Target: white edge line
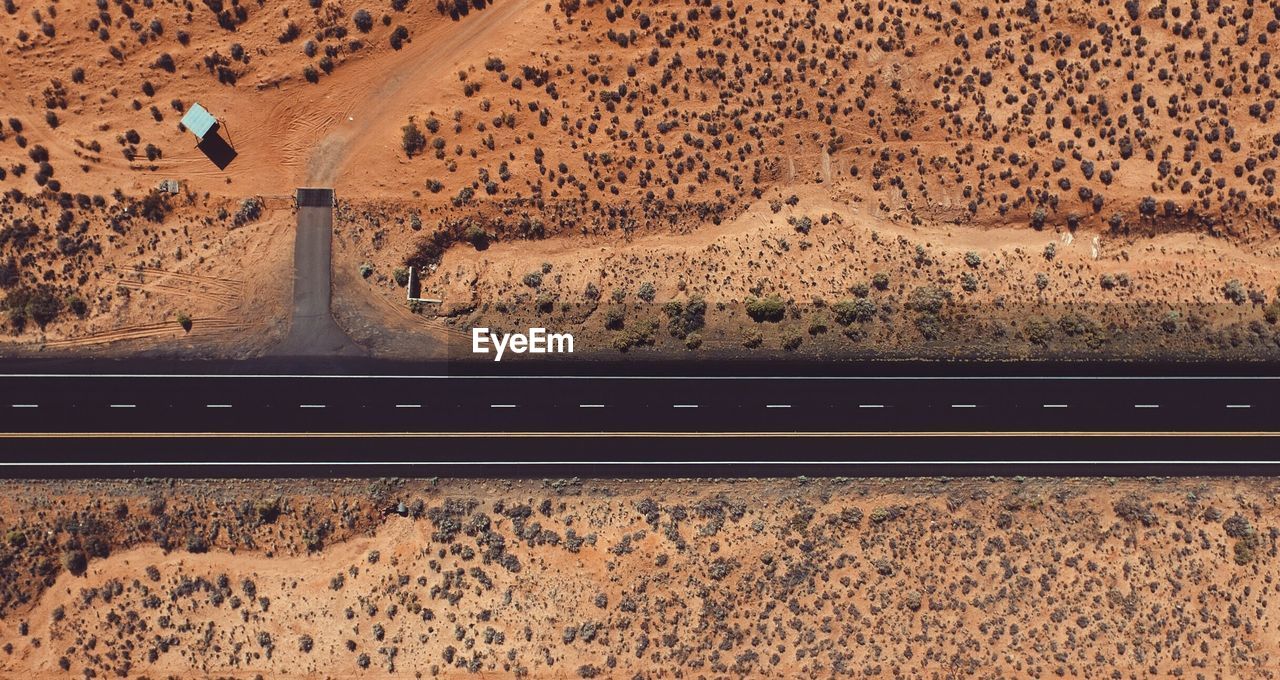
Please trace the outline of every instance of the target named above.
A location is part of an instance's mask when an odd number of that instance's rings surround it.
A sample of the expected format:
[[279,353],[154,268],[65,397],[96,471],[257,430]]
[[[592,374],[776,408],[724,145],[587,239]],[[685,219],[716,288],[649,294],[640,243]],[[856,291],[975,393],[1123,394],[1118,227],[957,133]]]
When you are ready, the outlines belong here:
[[697,404],[673,404],[672,406],[673,408],[688,409],[695,409],[700,406]]
[[579,408],[603,408],[606,406],[603,404],[579,404]]
[[10,408],[37,408],[40,406],[37,404],[12,404]]
[[978,407],[974,404],[951,404],[951,408],[959,408],[972,409]]
[[841,461],[823,460],[778,461],[774,460],[692,461],[526,461],[497,461],[450,460],[446,461],[246,461],[242,462],[224,461],[180,461],[168,462],[154,461],[132,462],[111,461],[95,462],[0,462],[0,467],[72,467],[77,466],[128,467],[237,466],[297,465],[302,466],[375,466],[398,465],[467,466],[519,465],[524,466],[577,465],[659,465],[670,466],[693,465],[699,466],[710,465],[956,465],[971,466],[994,465],[1188,465],[1215,464],[1240,465],[1280,465],[1280,460],[1067,460],[1002,460],[996,461],[950,460],[889,461],[875,460]]
[[421,404],[398,404],[394,407],[399,408],[421,408]]
[[228,404],[206,404],[206,408],[223,409],[232,408],[232,405]]
[[491,404],[490,407],[493,408],[517,408],[517,405],[513,404]]
[[1134,404],[1134,408],[1141,409],[1156,409],[1161,406],[1158,404]]
[[1225,408],[1232,409],[1248,409],[1253,406],[1250,404],[1227,404]]
[[1045,408],[1068,408],[1068,404],[1043,404],[1042,407]]
[[791,408],[791,404],[769,404],[765,407],[771,409],[779,408],[783,409],[787,409]]
[[299,404],[299,408],[312,409],[321,409],[326,408],[327,405],[323,404]]
[[111,404],[109,408],[136,408],[136,404]]
[[858,408],[884,408],[884,404],[860,404]]

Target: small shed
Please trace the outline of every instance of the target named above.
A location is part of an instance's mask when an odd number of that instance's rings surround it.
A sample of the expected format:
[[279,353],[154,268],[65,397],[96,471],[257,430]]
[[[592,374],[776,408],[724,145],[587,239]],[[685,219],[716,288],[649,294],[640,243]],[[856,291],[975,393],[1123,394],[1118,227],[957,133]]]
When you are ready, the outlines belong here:
[[188,129],[195,136],[199,142],[203,142],[206,136],[216,131],[219,125],[218,121],[211,113],[198,103],[193,103],[181,120],[182,125]]

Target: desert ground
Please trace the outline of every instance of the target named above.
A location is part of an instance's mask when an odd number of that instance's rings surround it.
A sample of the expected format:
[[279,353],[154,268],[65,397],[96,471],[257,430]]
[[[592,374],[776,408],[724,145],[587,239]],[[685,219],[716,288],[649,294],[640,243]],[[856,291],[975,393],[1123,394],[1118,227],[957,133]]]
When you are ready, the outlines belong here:
[[1280,512],[1275,479],[1017,479],[563,480],[523,481],[428,480],[14,481],[0,486],[4,571],[0,591],[0,673],[7,677],[530,677],[534,678],[827,677],[1114,677],[1273,678],[1277,662],[1276,541]]
[[[244,355],[262,352],[287,326],[290,194],[298,186],[333,186],[340,200],[335,231],[334,314],[353,336],[379,353],[463,336],[470,326],[545,325],[580,333],[584,347],[606,353],[936,354],[1273,357],[1280,350],[1275,186],[1280,127],[1275,118],[1280,65],[1273,57],[1280,7],[1273,2],[847,2],[464,2],[309,0],[60,3],[8,0],[0,10],[0,256],[8,352],[121,347]],[[235,156],[221,169],[177,122],[195,101],[216,113]],[[411,267],[421,274],[422,294],[442,303],[409,303],[403,285]],[[180,182],[176,195],[156,190],[163,179]]]

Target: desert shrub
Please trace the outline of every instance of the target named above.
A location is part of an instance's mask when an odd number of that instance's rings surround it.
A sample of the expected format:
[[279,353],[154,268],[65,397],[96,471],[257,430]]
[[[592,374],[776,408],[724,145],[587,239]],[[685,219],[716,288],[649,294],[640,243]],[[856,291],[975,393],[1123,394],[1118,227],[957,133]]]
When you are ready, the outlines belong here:
[[1037,206],[1032,213],[1030,224],[1034,229],[1039,230],[1043,229],[1046,223],[1047,217],[1047,212],[1043,206]]
[[478,249],[484,249],[489,244],[489,235],[484,229],[472,223],[464,232],[463,238],[468,242]]
[[654,285],[650,282],[646,282],[641,284],[637,292],[637,297],[647,303],[652,303],[656,297],[656,290]]
[[605,328],[612,330],[619,330],[625,325],[625,308],[619,305],[615,305],[608,308],[605,312]]
[[837,323],[847,326],[855,322],[864,322],[873,318],[877,308],[875,303],[865,298],[860,298],[852,300],[843,300],[836,303],[832,308]]
[[1054,332],[1053,324],[1049,320],[1041,318],[1032,318],[1026,321],[1024,328],[1024,335],[1027,341],[1032,344],[1042,346],[1047,345]]
[[82,575],[87,569],[87,557],[83,551],[76,549],[63,552],[62,559],[62,566],[70,573],[74,575]]
[[1116,515],[1127,522],[1139,522],[1148,527],[1154,525],[1157,519],[1151,509],[1150,504],[1133,494],[1129,494],[1116,501],[1113,506]]
[[705,326],[706,301],[696,296],[689,299],[686,305],[676,301],[671,301],[663,305],[663,311],[667,315],[669,322],[668,328],[671,335],[676,338],[685,339],[691,334]]
[[803,342],[803,337],[793,329],[789,329],[783,333],[781,348],[787,351],[794,351],[798,349]]
[[239,208],[234,217],[234,222],[235,226],[242,226],[248,223],[255,221],[260,218],[263,208],[263,202],[258,197],[252,197],[242,200]]
[[426,138],[414,120],[411,119],[402,129],[402,147],[408,157],[412,157],[417,154],[422,152],[426,147]]
[[368,279],[372,275],[374,271],[374,267],[369,263],[362,263],[359,268],[359,272],[362,278]]
[[703,342],[702,336],[696,333],[690,333],[685,339],[685,345],[688,350],[695,350],[700,348]]
[[9,288],[17,284],[20,279],[20,271],[16,261],[11,257],[0,262],[0,288]]
[[407,286],[409,282],[409,269],[402,267],[394,269],[393,274],[393,278],[397,285],[401,287]]
[[1056,244],[1052,242],[1045,246],[1043,253],[1043,256],[1046,260],[1051,261],[1055,258],[1056,254]]
[[402,47],[404,42],[408,41],[410,36],[409,31],[402,25],[398,25],[393,31],[389,39],[391,47],[396,50],[400,50]]
[[907,303],[908,308],[921,313],[937,315],[941,312],[945,304],[950,298],[950,292],[936,286],[927,285],[915,288],[909,293]]
[[1232,279],[1225,283],[1222,288],[1223,295],[1228,300],[1237,305],[1241,305],[1246,301],[1247,297],[1244,287],[1238,279]]
[[751,318],[758,322],[780,322],[785,315],[786,305],[780,297],[774,295],[764,298],[748,297],[746,301],[746,311]]
[[150,192],[141,200],[139,207],[139,213],[146,219],[152,222],[159,223],[163,222],[171,208],[169,204],[167,195],[157,189]]
[[967,266],[971,268],[976,268],[980,266],[981,262],[981,258],[977,252],[973,251],[968,251],[964,256],[964,260]]
[[531,288],[537,288],[541,286],[543,281],[543,276],[541,272],[530,272],[524,276],[522,280],[523,284]]
[[353,18],[355,26],[360,32],[365,33],[369,32],[373,26],[373,17],[366,9],[359,9],[354,13]]
[[287,21],[283,27],[277,37],[278,42],[282,43],[287,43],[296,39],[300,34],[300,29],[296,23],[292,21]]
[[184,330],[188,332],[192,329],[193,323],[192,319],[188,313],[184,312],[179,312],[176,316],[177,321]]
[[882,291],[887,290],[889,283],[889,278],[887,274],[883,273],[878,273],[872,276],[872,285],[878,290]]

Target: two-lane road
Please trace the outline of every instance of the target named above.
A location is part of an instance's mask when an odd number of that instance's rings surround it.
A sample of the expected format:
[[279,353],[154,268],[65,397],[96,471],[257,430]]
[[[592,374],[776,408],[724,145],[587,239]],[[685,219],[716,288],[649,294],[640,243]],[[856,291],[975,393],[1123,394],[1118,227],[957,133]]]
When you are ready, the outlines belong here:
[[164,371],[16,370],[0,375],[0,460],[11,475],[56,469],[59,474],[98,474],[108,469],[156,474],[233,474],[256,470],[278,474],[382,473],[473,474],[496,472],[542,476],[558,471],[585,474],[626,466],[628,474],[735,474],[789,469],[831,473],[911,471],[920,475],[1054,470],[1063,474],[1228,469],[1241,474],[1270,471],[1280,447],[1280,379],[1271,375],[1191,370],[1141,373],[1054,367],[915,366],[911,367],[791,367],[784,376],[720,366],[715,371],[689,372],[698,365],[597,367],[589,375],[577,364],[536,371],[462,375],[366,362],[337,369],[264,372],[265,363],[168,365]]

